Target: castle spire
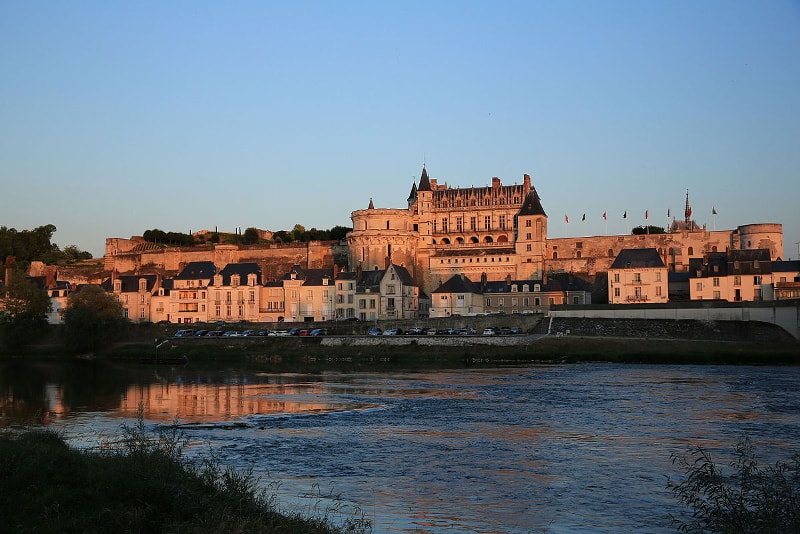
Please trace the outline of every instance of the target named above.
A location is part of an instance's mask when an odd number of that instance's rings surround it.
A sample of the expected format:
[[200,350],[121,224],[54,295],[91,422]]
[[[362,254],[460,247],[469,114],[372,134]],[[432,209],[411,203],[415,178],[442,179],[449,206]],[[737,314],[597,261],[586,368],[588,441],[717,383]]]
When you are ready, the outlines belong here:
[[416,191],[432,191],[431,185],[425,165],[424,164],[419,184]]
[[370,198],[370,203],[369,201],[368,209],[375,209],[372,198]]

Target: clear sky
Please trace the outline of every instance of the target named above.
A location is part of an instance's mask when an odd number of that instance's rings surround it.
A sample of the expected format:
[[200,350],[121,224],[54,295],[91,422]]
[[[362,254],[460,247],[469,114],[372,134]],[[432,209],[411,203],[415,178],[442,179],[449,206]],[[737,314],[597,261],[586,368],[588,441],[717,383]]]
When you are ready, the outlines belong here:
[[785,256],[797,259],[800,236],[800,4],[797,0],[553,1],[234,1],[0,1],[0,225],[26,230],[49,223],[58,226],[53,241],[102,255],[105,237],[128,237],[153,228],[177,232],[255,227],[270,230],[351,225],[350,212],[368,206],[402,208],[424,162],[431,176],[454,187],[485,186],[496,176],[509,185],[530,174],[548,215],[550,237],[627,233],[636,224],[667,224],[667,209],[681,218],[687,188],[697,223],[723,229],[760,222],[783,223]]

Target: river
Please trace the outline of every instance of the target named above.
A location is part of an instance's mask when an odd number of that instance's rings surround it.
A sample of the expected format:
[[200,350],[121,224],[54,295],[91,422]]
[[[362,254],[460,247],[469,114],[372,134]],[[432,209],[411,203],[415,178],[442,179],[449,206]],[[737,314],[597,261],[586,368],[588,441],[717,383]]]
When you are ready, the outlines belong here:
[[121,422],[133,423],[137,407],[142,404],[147,425],[154,427],[178,420],[191,443],[189,455],[202,456],[211,448],[224,464],[254,471],[286,510],[347,516],[357,513],[372,521],[374,532],[580,533],[675,532],[668,515],[682,511],[666,486],[667,476],[680,477],[670,458],[698,445],[708,449],[720,464],[726,464],[736,444],[747,435],[765,463],[787,458],[800,449],[800,367],[579,364],[505,368],[413,371],[272,373],[268,365],[252,368],[151,367],[93,362],[28,364],[16,362],[0,364],[0,427],[39,423],[59,428],[77,446],[92,447],[119,436]]

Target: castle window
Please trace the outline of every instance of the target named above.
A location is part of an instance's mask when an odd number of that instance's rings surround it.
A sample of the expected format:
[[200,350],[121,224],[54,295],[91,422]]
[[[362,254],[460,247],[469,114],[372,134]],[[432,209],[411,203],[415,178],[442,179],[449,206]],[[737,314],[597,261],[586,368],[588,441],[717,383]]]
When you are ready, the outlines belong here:
[[527,227],[531,227],[531,220],[529,219],[528,218],[525,222],[525,226]]
[[505,230],[506,228],[506,216],[504,215],[500,215],[499,218],[499,225],[501,230]]
[[691,247],[688,247],[688,255],[690,256],[694,256],[693,247],[689,246]]
[[608,249],[608,257],[614,257],[614,253],[613,249]]
[[488,216],[488,215],[484,217],[484,226],[485,230],[490,230],[491,228],[491,216]]
[[531,252],[532,250],[532,246],[531,244],[527,244],[526,246],[526,250],[527,252]]
[[526,233],[526,240],[531,240],[531,233]]
[[386,222],[386,228],[387,230],[390,229],[390,224],[388,220]]
[[554,261],[558,259],[558,253],[554,251],[552,256]]
[[577,259],[581,259],[582,258],[582,254],[580,250],[579,249],[576,253],[576,257]]

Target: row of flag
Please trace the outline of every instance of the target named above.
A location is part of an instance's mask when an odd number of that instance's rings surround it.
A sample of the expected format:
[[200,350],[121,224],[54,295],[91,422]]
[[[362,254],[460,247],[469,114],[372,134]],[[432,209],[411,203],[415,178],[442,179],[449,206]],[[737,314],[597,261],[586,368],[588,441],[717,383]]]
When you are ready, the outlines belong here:
[[[686,211],[686,216],[687,218],[691,216],[691,208],[689,207]],[[718,214],[717,210],[712,205],[712,210],[711,214],[716,215]],[[649,210],[645,210],[644,216],[646,220],[649,218]],[[605,220],[607,220],[607,213],[608,212],[604,211],[601,217]],[[622,217],[623,219],[627,219],[627,210],[625,210]],[[565,214],[565,222],[569,224],[569,218],[567,214]],[[668,219],[671,215],[671,210],[668,208],[667,215]],[[582,216],[581,220],[584,221],[586,220],[586,212]]]

